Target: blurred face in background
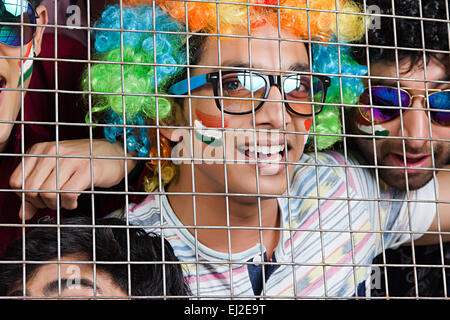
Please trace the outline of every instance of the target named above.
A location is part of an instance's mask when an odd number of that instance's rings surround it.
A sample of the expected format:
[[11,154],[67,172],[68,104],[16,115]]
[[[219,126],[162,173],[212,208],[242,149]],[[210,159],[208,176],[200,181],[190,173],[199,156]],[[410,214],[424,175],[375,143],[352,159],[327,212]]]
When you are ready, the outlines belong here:
[[28,278],[25,291],[21,282],[12,289],[9,295],[14,296],[44,297],[81,297],[85,298],[104,297],[126,297],[127,293],[114,282],[110,274],[96,267],[94,276],[94,268],[93,264],[79,263],[74,263],[77,261],[87,261],[84,258],[76,255],[69,255],[62,258],[61,261],[66,263],[50,263],[41,265],[29,280]]
[[[22,97],[26,94],[22,90],[28,88],[30,81],[33,68],[33,60],[27,59],[39,55],[41,51],[41,46],[44,27],[25,26],[21,26],[19,22],[28,23],[47,24],[47,12],[45,7],[41,5],[34,10],[27,1],[23,1],[21,6],[21,0],[3,0],[0,8],[1,22],[18,23],[17,25],[1,25],[0,32],[0,69],[0,121],[15,121],[21,109],[22,101]],[[14,123],[0,123],[0,151],[4,150],[8,142]],[[23,31],[23,39],[20,38]]]

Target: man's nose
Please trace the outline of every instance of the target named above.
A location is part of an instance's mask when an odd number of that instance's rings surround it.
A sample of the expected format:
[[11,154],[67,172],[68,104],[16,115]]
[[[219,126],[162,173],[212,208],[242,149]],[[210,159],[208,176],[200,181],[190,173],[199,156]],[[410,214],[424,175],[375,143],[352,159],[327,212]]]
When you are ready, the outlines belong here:
[[255,124],[260,126],[262,125],[267,126],[274,129],[278,129],[282,130],[284,128],[284,124],[288,125],[292,121],[291,116],[286,110],[284,106],[283,98],[280,87],[273,85],[271,86],[267,99],[268,99],[256,113],[255,116]]
[[416,139],[407,139],[406,144],[415,149],[423,148],[425,144],[429,143],[430,133],[430,121],[428,115],[428,111],[424,109],[426,106],[426,97],[421,95],[419,96],[414,96],[412,104],[408,110],[403,110],[403,137],[412,138],[418,138]]

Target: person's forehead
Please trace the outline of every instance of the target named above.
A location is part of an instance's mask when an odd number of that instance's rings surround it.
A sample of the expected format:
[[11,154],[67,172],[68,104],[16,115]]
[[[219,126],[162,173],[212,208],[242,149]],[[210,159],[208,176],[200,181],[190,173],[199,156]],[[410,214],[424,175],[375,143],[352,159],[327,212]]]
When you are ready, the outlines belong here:
[[[251,36],[256,38],[238,37],[233,37],[209,38],[206,43],[204,49],[205,53],[199,63],[212,66],[248,66],[255,69],[276,70],[297,70],[299,65],[308,66],[309,62],[308,54],[304,44],[296,39],[291,35],[285,33],[279,34],[275,28],[269,27],[256,29]],[[303,72],[309,70],[299,70]]]
[[77,257],[63,257],[60,263],[57,262],[46,264],[39,268],[35,275],[27,283],[27,292],[32,295],[45,296],[50,296],[57,295],[61,287],[61,293],[65,292],[70,295],[70,290],[77,290],[78,294],[85,295],[90,295],[96,290],[97,294],[106,295],[116,295],[116,293],[123,293],[121,289],[114,282],[110,274],[97,267],[94,270],[94,265],[90,263],[80,263],[85,261]]
[[[375,81],[380,82],[391,81],[395,82],[397,78],[402,78],[401,82],[411,84],[425,84],[420,80],[437,81],[448,81],[449,73],[448,69],[442,63],[432,57],[427,63],[421,62],[415,65],[411,65],[411,61],[407,59],[396,62],[397,61],[384,61],[370,64],[370,76],[377,77],[377,76],[391,78],[393,79],[372,79]],[[440,84],[431,82],[430,85],[437,86]]]
[[55,260],[50,260],[48,264],[43,264],[37,271],[31,280],[33,284],[34,283],[38,284],[39,286],[44,285],[55,279],[61,278],[74,277],[78,277],[82,276],[92,278],[93,276],[93,268],[92,264],[79,263],[85,261],[77,257],[63,257],[59,262]]

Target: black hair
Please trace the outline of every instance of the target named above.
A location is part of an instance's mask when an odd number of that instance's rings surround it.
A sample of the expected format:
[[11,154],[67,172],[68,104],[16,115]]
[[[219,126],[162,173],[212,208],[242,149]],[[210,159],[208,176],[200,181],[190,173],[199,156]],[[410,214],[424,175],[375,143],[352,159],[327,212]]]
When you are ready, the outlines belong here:
[[[375,8],[374,12],[386,15],[393,15],[395,9],[395,16],[402,16],[418,18],[426,18],[422,24],[421,19],[401,18],[395,18],[395,31],[394,28],[394,17],[380,17],[372,16],[376,19],[379,19],[378,23],[374,23],[368,31],[368,44],[371,45],[395,47],[394,35],[396,34],[397,47],[449,51],[449,40],[448,27],[446,1],[448,6],[448,0],[421,0],[421,8],[419,5],[419,0],[394,0],[394,10],[392,7],[392,0],[367,0],[365,6]],[[385,62],[395,62],[396,58],[394,49],[381,48],[375,48],[371,47],[369,50],[369,57],[370,63]],[[401,61],[409,60],[409,71],[416,65],[420,65],[424,63],[422,50],[404,50],[398,50],[398,60]],[[366,48],[357,48],[355,51],[355,57],[358,62],[362,64],[367,64]],[[432,56],[441,61],[444,65],[448,65],[448,56],[446,60],[442,59],[442,54],[426,51],[426,64]],[[438,19],[443,21],[427,20],[428,19]],[[366,43],[364,39],[361,43]],[[422,33],[424,38],[422,41]]]
[[29,0],[29,1],[33,8],[37,8],[42,2],[44,0]]
[[[60,227],[60,256],[79,255],[88,261],[93,261],[93,244],[95,239],[95,261],[128,262],[128,250],[131,264],[130,262],[131,296],[186,296],[190,295],[189,287],[185,284],[182,269],[178,261],[168,241],[154,234],[146,233],[143,229],[134,227],[119,227],[125,226],[125,222],[116,218],[104,218],[95,220],[95,232],[93,232],[92,218],[88,217],[77,216],[60,220],[62,225],[68,225]],[[25,236],[25,261],[47,261],[56,259],[58,255],[58,232],[55,226],[50,225],[46,227],[38,227],[28,232]],[[0,262],[0,296],[5,296],[15,288],[22,288],[23,270],[23,263],[4,263]],[[128,263],[113,263],[109,264],[97,263],[96,268],[110,275],[115,283],[128,294]],[[22,239],[18,239],[9,245],[1,260],[8,261],[23,261],[23,252]],[[26,277],[27,281],[37,272],[42,264],[26,263]],[[129,233],[129,250],[128,246],[127,233]],[[134,263],[132,262],[146,262],[150,263]],[[164,260],[162,253],[164,246]]]

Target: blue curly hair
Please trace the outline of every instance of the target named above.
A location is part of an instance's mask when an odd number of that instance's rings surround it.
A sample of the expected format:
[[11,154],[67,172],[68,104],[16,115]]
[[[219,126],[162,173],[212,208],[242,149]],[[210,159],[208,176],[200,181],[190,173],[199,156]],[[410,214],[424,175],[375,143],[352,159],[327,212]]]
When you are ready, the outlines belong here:
[[[192,60],[192,52],[186,53],[186,26],[176,21],[157,5],[155,9],[149,5],[125,7],[116,6],[108,6],[95,26],[95,57],[103,62],[91,67],[90,77],[85,77],[83,83],[85,90],[94,91],[92,113],[103,113],[103,121],[114,126],[105,127],[105,137],[113,143],[124,134],[123,129],[124,121],[128,126],[126,131],[128,148],[132,151],[137,151],[140,156],[148,156],[152,143],[143,130],[133,129],[132,125],[142,125],[146,119],[164,119],[172,114],[172,101],[163,97],[155,98],[155,93],[167,93],[169,88],[185,69],[176,65],[186,65],[188,59]],[[313,72],[324,73],[331,76],[332,80],[328,93],[326,103],[333,104],[324,107],[322,112],[317,116],[314,131],[317,135],[315,140],[318,149],[326,149],[341,139],[341,129],[340,108],[334,104],[354,104],[363,90],[362,81],[356,77],[344,77],[344,75],[363,75],[368,71],[353,60],[350,47],[342,45],[326,45],[313,44]],[[133,32],[119,31],[120,29],[133,30]],[[338,62],[340,53],[340,69]]]
[[[346,104],[353,105],[357,103],[359,96],[364,92],[364,87],[361,78],[354,76],[363,76],[367,74],[367,67],[359,64],[352,58],[352,47],[345,43],[338,45],[329,45],[325,46],[316,44],[312,46],[313,63],[312,68],[313,72],[322,73],[327,74],[331,79],[331,84],[327,92],[326,103],[331,105],[324,106],[322,112],[316,116],[316,127],[314,131],[320,135],[316,135],[316,145],[319,150],[327,149],[342,140],[342,136],[338,135],[342,133],[341,112],[339,105]],[[335,37],[332,41],[336,41]]]
[[[117,5],[107,7],[100,19],[94,26],[95,30],[93,35],[95,39],[94,47],[96,58],[104,62],[93,65],[90,69],[90,77],[86,74],[83,80],[83,89],[102,94],[93,94],[93,100],[92,113],[102,112],[104,115],[103,122],[115,125],[104,129],[105,137],[111,142],[115,142],[117,137],[123,136],[124,115],[128,125],[138,125],[145,124],[144,118],[157,119],[164,119],[171,114],[171,103],[167,98],[153,96],[156,92],[165,93],[172,80],[183,68],[171,65],[186,64],[185,36],[181,34],[185,29],[182,25],[174,20],[158,6],[154,14],[152,6],[130,7],[121,8]],[[127,132],[127,145],[131,151],[137,151],[140,156],[147,156],[152,142],[144,135],[142,130],[134,130],[128,126]],[[176,33],[157,33],[155,32],[178,32]],[[132,32],[120,31],[120,29],[133,31]]]

